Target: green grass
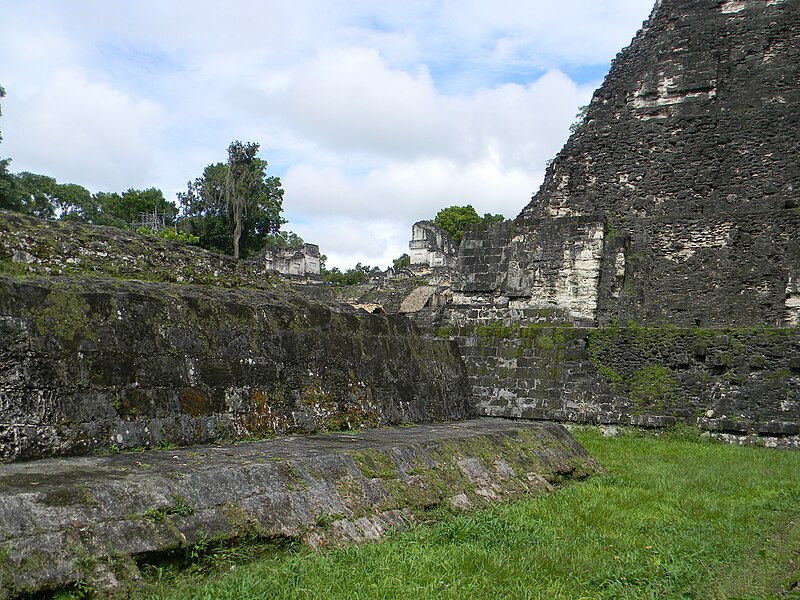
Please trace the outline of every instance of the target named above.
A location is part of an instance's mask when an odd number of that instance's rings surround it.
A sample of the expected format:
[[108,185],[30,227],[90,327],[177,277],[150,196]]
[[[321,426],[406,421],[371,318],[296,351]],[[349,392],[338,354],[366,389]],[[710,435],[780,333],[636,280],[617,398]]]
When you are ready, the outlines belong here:
[[688,435],[645,436],[628,433],[615,438],[603,438],[596,430],[580,429],[575,435],[608,470],[609,475],[573,485],[550,495],[502,505],[391,536],[382,543],[313,553],[297,544],[264,550],[242,562],[211,560],[197,562],[188,572],[157,571],[162,581],[151,580],[137,595],[153,598],[565,598],[765,598],[794,597],[789,590],[800,583],[800,453],[731,446],[700,440]]

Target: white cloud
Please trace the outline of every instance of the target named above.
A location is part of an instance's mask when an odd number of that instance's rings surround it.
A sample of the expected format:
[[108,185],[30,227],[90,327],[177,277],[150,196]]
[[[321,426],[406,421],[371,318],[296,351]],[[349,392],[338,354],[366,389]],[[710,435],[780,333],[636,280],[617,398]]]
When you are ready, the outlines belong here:
[[348,48],[323,52],[296,74],[284,89],[265,98],[267,111],[278,111],[291,129],[337,150],[410,156],[417,155],[431,147],[446,151],[442,145],[454,136],[448,129],[452,125],[446,117],[430,76],[423,66],[412,72],[390,69],[374,49]]
[[432,219],[441,208],[453,205],[472,204],[479,213],[500,213],[513,218],[529,199],[531,191],[543,173],[518,170],[501,171],[491,162],[476,163],[460,166],[448,161],[426,160],[406,163],[394,163],[373,170],[363,176],[348,176],[340,170],[302,165],[292,168],[283,179],[286,194],[284,205],[290,220],[286,227],[310,242],[317,243],[329,259],[329,266],[337,266],[343,269],[360,262],[387,267],[392,260],[408,250],[412,224],[418,220]]
[[135,101],[107,85],[88,81],[82,72],[73,70],[58,70],[43,86],[24,97],[14,94],[7,110],[13,117],[7,130],[6,144],[16,169],[24,169],[26,165],[47,164],[47,173],[62,181],[81,183],[94,189],[119,190],[137,186],[146,186],[153,176],[152,146],[162,115],[157,105],[147,99]]
[[306,240],[312,240],[320,245],[321,253],[327,256],[326,266],[330,268],[335,267],[345,270],[360,262],[365,265],[377,266],[384,270],[392,261],[408,250],[406,237],[398,226],[397,221],[386,219],[357,218],[349,216],[319,219],[310,224],[299,224],[290,228]]
[[[286,192],[284,206],[295,229],[294,223],[327,223],[318,227],[304,226],[306,240],[318,243],[336,267],[339,256],[350,256],[338,243],[365,244],[363,236],[340,235],[343,221],[363,223],[392,219],[400,231],[389,245],[393,259],[405,250],[412,222],[433,217],[439,209],[456,204],[471,204],[481,213],[500,213],[512,219],[528,202],[543,176],[545,162],[560,149],[578,105],[587,101],[592,90],[578,86],[560,72],[551,72],[527,86],[512,84],[479,91],[468,97],[442,95],[431,89],[426,80],[402,79],[407,103],[415,108],[415,117],[407,121],[403,105],[388,102],[376,105],[386,111],[371,114],[359,107],[338,107],[338,122],[353,125],[332,128],[317,142],[326,144],[330,153],[317,155],[315,163],[301,163],[290,167],[282,179]],[[431,144],[420,138],[415,146],[407,134],[410,151],[404,153],[395,138],[405,134],[394,129],[399,122],[408,127],[438,119],[438,138]],[[353,170],[349,163],[338,160],[340,152],[363,153],[384,157],[380,163],[365,170]],[[385,77],[368,77],[355,88],[369,95],[371,84],[380,89]],[[327,120],[314,113],[318,104],[303,107],[309,114],[296,115],[299,123]],[[371,138],[352,134],[356,126],[371,129]],[[370,73],[390,73],[388,67],[376,64]]]

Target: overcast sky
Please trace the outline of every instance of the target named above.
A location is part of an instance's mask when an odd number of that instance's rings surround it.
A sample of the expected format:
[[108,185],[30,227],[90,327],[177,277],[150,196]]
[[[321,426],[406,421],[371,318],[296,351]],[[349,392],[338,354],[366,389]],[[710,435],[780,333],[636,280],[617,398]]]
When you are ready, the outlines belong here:
[[0,158],[12,157],[11,170],[48,174],[63,183],[79,183],[94,192],[159,187],[170,200],[209,164],[226,160],[226,147],[235,139],[261,143],[261,157],[269,162],[269,174],[280,176],[285,190],[284,209],[288,229],[317,244],[332,266],[349,267],[358,262],[385,267],[406,250],[412,224],[449,205],[470,203],[479,211],[516,216],[542,181],[546,162],[563,146],[578,106],[587,103],[616,53],[630,42],[652,8],[653,0],[285,0],[41,0],[0,0],[0,83],[8,93],[2,105]]

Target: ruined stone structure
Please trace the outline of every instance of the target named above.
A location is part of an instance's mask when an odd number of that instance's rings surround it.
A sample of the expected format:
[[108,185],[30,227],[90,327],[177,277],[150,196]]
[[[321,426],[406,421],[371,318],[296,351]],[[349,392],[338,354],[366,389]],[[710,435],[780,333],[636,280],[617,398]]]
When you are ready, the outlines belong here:
[[[81,581],[106,589],[136,575],[136,561],[193,545],[201,530],[224,539],[245,535],[303,537],[307,543],[370,539],[411,517],[410,506],[470,507],[495,499],[549,489],[553,481],[602,471],[560,425],[485,420],[391,431],[223,445],[255,436],[461,419],[479,415],[662,427],[682,420],[733,440],[755,435],[771,446],[800,447],[800,8],[798,0],[659,0],[641,32],[619,56],[588,109],[586,120],[555,159],[538,194],[514,221],[469,229],[458,250],[428,222],[414,225],[411,261],[437,275],[434,282],[413,277],[345,292],[339,298],[368,310],[336,305],[327,287],[307,285],[315,254],[239,262],[172,242],[107,228],[40,221],[0,211],[0,463],[0,554],[0,595],[35,593]],[[138,455],[88,456],[91,452],[213,442],[219,445],[149,453],[146,469]],[[297,285],[275,274],[276,261],[301,272]],[[411,317],[369,313],[377,307]]]
[[284,275],[299,277],[320,275],[320,253],[318,245],[305,243],[300,248],[275,249],[277,250],[268,249],[261,253],[257,259],[264,262],[266,270],[279,272]]
[[453,266],[456,256],[456,250],[448,233],[429,221],[419,221],[412,226],[412,238],[409,245],[411,265],[426,265],[430,267],[442,267]]
[[104,448],[156,447],[160,444],[189,444],[297,431],[309,431],[464,418],[472,413],[462,360],[451,343],[421,338],[407,321],[358,313],[305,300],[287,291],[247,291],[74,277],[22,280],[0,276],[0,355],[4,368],[0,398],[4,423],[0,427],[0,459],[32,458],[50,454],[74,454]]
[[[273,433],[338,429],[464,418],[474,413],[462,360],[453,344],[421,337],[404,318],[372,316],[332,302],[323,286],[306,285],[309,276],[284,279],[267,268],[263,257],[240,261],[174,242],[112,228],[39,220],[0,210],[0,461],[103,450],[241,439]],[[306,245],[303,261],[319,252],[315,246]]]
[[601,88],[594,95],[583,123],[554,161],[540,190],[514,222],[470,230],[459,248],[451,309],[440,318],[439,334],[459,340],[482,414],[565,420],[663,425],[682,419],[711,430],[777,436],[770,443],[796,445],[800,422],[800,345],[798,283],[800,268],[800,162],[798,158],[800,119],[800,3],[780,0],[661,0],[631,45],[619,54]]
[[[164,559],[212,537],[217,544],[247,536],[299,538],[312,547],[370,540],[414,522],[416,512],[436,507],[464,510],[530,494],[552,491],[558,483],[603,471],[560,425],[463,420],[476,414],[464,363],[454,342],[425,336],[402,315],[371,314],[329,301],[328,288],[265,275],[257,261],[238,263],[176,244],[106,228],[44,222],[0,213],[0,406],[0,597],[50,592],[79,582],[104,596],[123,588],[134,597],[140,564]],[[377,426],[443,421],[456,423],[387,430]],[[285,434],[369,430],[373,433],[302,436]]]

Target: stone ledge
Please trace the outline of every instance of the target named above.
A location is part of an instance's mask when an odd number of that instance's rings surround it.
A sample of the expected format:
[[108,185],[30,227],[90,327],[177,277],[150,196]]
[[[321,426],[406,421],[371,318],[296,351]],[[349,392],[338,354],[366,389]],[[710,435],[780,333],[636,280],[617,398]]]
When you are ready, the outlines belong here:
[[378,539],[388,528],[403,528],[414,521],[416,512],[440,506],[461,509],[484,506],[492,502],[552,490],[555,483],[604,471],[561,425],[491,419],[480,419],[455,423],[376,430],[361,433],[287,437],[228,446],[201,446],[171,450],[103,456],[51,459],[0,466],[0,597],[56,589],[81,581],[105,593],[137,579],[137,561],[151,560],[207,539],[222,541],[245,537],[301,539],[312,547]]

